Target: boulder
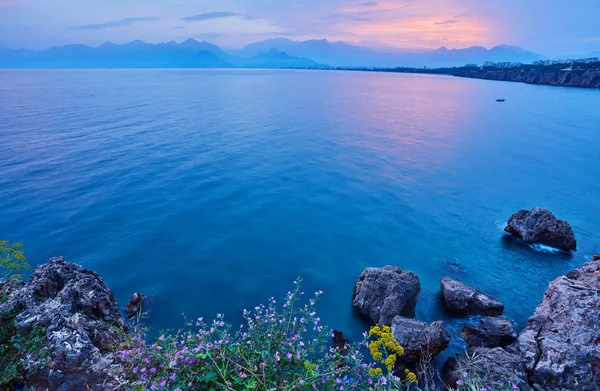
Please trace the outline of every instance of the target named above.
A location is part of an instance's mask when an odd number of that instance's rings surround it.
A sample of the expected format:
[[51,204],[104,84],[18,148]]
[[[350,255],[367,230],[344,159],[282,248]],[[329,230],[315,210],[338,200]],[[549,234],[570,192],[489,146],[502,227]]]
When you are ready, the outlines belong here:
[[434,356],[447,348],[450,342],[450,335],[446,328],[444,323],[440,321],[434,322],[429,325],[423,322],[398,316],[395,316],[391,324],[392,333],[397,341],[404,350],[404,355],[400,358],[406,362],[418,362],[421,356],[426,355],[430,357]]
[[5,321],[16,321],[18,331],[27,336],[34,328],[41,329],[44,335],[43,348],[47,353],[51,365],[41,365],[34,363],[25,366],[29,383],[27,387],[32,390],[43,389],[66,391],[92,390],[96,391],[114,389],[117,380],[111,375],[112,355],[125,339],[127,327],[112,293],[97,274],[73,263],[68,263],[61,257],[50,259],[50,263],[37,267],[28,283],[13,291],[4,304],[0,305],[0,318]]
[[140,315],[142,311],[145,298],[145,296],[139,293],[134,293],[131,298],[125,310],[126,315],[130,319]]
[[527,243],[540,243],[565,251],[576,251],[577,247],[575,236],[571,227],[567,222],[557,219],[549,210],[542,208],[535,208],[530,211],[525,210],[521,210],[514,214],[508,221],[505,231],[521,239]]
[[396,267],[388,266],[382,268],[367,268],[361,274],[354,288],[352,305],[361,315],[366,316],[374,323],[382,325],[391,325],[392,320],[396,315],[410,318],[414,317],[416,305],[420,291],[420,284],[418,276],[408,271],[403,271]]
[[461,282],[446,277],[441,279],[440,283],[442,295],[447,308],[453,313],[460,315],[473,315],[496,316],[502,315],[504,309],[504,305],[495,299]]
[[443,369],[443,378],[448,387],[456,388],[458,381],[466,381],[465,378],[479,378],[482,386],[489,390],[497,389],[508,390],[530,391],[532,390],[527,381],[527,376],[525,371],[523,358],[519,355],[510,353],[501,348],[486,348],[480,347],[469,349],[466,355],[459,355],[449,358],[445,363]]
[[338,330],[333,330],[332,335],[333,348],[339,352],[343,355],[345,355],[348,343],[349,344],[350,343],[348,339],[344,336],[343,332],[342,332]]
[[514,344],[507,349],[524,356],[530,383],[536,388],[548,391],[585,391],[600,390],[600,258],[597,254],[593,261],[551,282],[541,302]]
[[486,317],[481,319],[477,325],[466,325],[463,330],[464,337],[470,347],[486,347],[490,348],[497,347],[504,347],[512,343],[516,340],[517,336],[512,323],[506,317]]

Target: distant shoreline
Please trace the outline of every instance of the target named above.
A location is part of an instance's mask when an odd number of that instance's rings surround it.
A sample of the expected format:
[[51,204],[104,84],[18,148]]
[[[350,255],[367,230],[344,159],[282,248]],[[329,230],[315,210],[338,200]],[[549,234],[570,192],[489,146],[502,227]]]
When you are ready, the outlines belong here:
[[454,76],[456,77],[497,81],[518,82],[527,84],[600,89],[600,61],[586,64],[589,66],[577,68],[565,67],[566,64],[556,64],[548,66],[530,65],[519,65],[504,67],[495,65],[487,66],[470,66],[446,68],[411,68],[407,67],[387,68],[327,67],[230,67],[223,68],[219,67],[114,67],[107,68],[101,67],[42,67],[4,68],[0,67],[0,71],[13,70],[121,70],[148,69],[177,69],[200,70],[214,70],[225,69],[230,70],[241,69],[264,70],[305,70],[371,72]]

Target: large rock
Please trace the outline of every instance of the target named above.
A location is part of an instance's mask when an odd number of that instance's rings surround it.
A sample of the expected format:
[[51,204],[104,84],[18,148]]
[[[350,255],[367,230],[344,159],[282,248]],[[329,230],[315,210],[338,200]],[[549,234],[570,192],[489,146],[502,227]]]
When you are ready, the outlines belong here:
[[[459,355],[448,359],[444,365],[443,372],[444,380],[448,386],[454,388],[459,380],[465,381],[464,371],[470,378],[479,378],[482,384],[486,389],[491,390],[499,389],[526,391],[531,391],[525,370],[523,358],[519,355],[510,353],[501,348],[485,348],[481,347],[471,349],[467,352],[469,356]],[[512,388],[513,384],[519,388]]]
[[450,311],[459,315],[473,315],[496,316],[503,314],[504,309],[504,305],[495,299],[461,282],[446,277],[441,279],[440,284],[441,290],[445,304]]
[[37,268],[27,284],[12,292],[7,301],[0,306],[0,317],[5,321],[15,318],[19,332],[27,336],[35,326],[43,329],[45,334],[44,348],[48,354],[51,365],[26,365],[29,390],[40,390],[76,391],[83,390],[107,390],[116,388],[115,379],[111,376],[112,354],[125,339],[126,325],[112,293],[97,274],[72,263],[68,263],[62,258],[51,258],[49,263]]
[[486,347],[490,348],[497,347],[504,347],[516,341],[517,335],[511,322],[507,318],[501,317],[487,317],[481,319],[477,325],[466,325],[463,330],[464,337],[470,347]]
[[567,222],[557,219],[549,210],[542,208],[535,208],[530,211],[525,210],[521,210],[516,213],[510,218],[506,227],[505,231],[519,238],[528,243],[541,243],[565,251],[576,251],[577,247],[575,236],[571,227]]
[[525,359],[530,382],[540,389],[547,391],[589,391],[600,390],[600,256],[596,255],[596,260],[588,263],[564,276],[558,278],[550,283],[541,303],[519,336],[517,342],[508,348],[522,355]]
[[423,322],[398,316],[393,319],[391,328],[394,337],[404,350],[404,354],[401,359],[407,362],[418,362],[421,356],[426,355],[431,357],[436,355],[447,348],[450,342],[450,335],[443,322],[439,321],[433,323],[429,325]]
[[403,271],[396,267],[387,266],[383,268],[368,268],[363,271],[358,280],[354,289],[352,306],[365,316],[369,317],[373,323],[384,325],[391,325],[392,320],[396,315],[410,318],[414,317],[416,305],[420,291],[420,284],[418,276],[408,271]]

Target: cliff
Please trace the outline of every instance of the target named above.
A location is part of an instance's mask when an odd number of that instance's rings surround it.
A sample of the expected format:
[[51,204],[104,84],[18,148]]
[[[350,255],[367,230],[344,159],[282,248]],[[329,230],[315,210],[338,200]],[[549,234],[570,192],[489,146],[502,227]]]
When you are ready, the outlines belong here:
[[516,68],[502,69],[495,68],[491,69],[486,69],[465,67],[463,68],[458,68],[448,74],[460,77],[502,81],[521,82],[531,84],[592,88],[600,88],[600,70],[546,70]]

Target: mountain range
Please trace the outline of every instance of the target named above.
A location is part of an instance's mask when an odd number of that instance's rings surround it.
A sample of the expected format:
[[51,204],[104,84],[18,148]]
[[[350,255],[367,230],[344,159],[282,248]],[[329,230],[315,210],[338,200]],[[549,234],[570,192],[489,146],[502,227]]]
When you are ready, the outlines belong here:
[[56,46],[39,52],[25,49],[0,49],[0,67],[29,68],[102,68],[106,67],[125,68],[230,68],[234,67],[253,68],[315,68],[338,67],[441,67],[462,66],[469,63],[482,64],[487,61],[498,62],[515,62],[528,63],[545,58],[540,55],[515,46],[501,45],[488,49],[478,46],[461,49],[448,49],[444,47],[429,52],[399,52],[391,53],[341,42],[331,42],[325,39],[321,40],[295,41],[284,38],[275,38],[251,44],[236,50],[225,51],[213,44],[189,39],[181,43],[171,42],[152,44],[138,40],[120,45],[108,42],[96,47],[81,45]]

